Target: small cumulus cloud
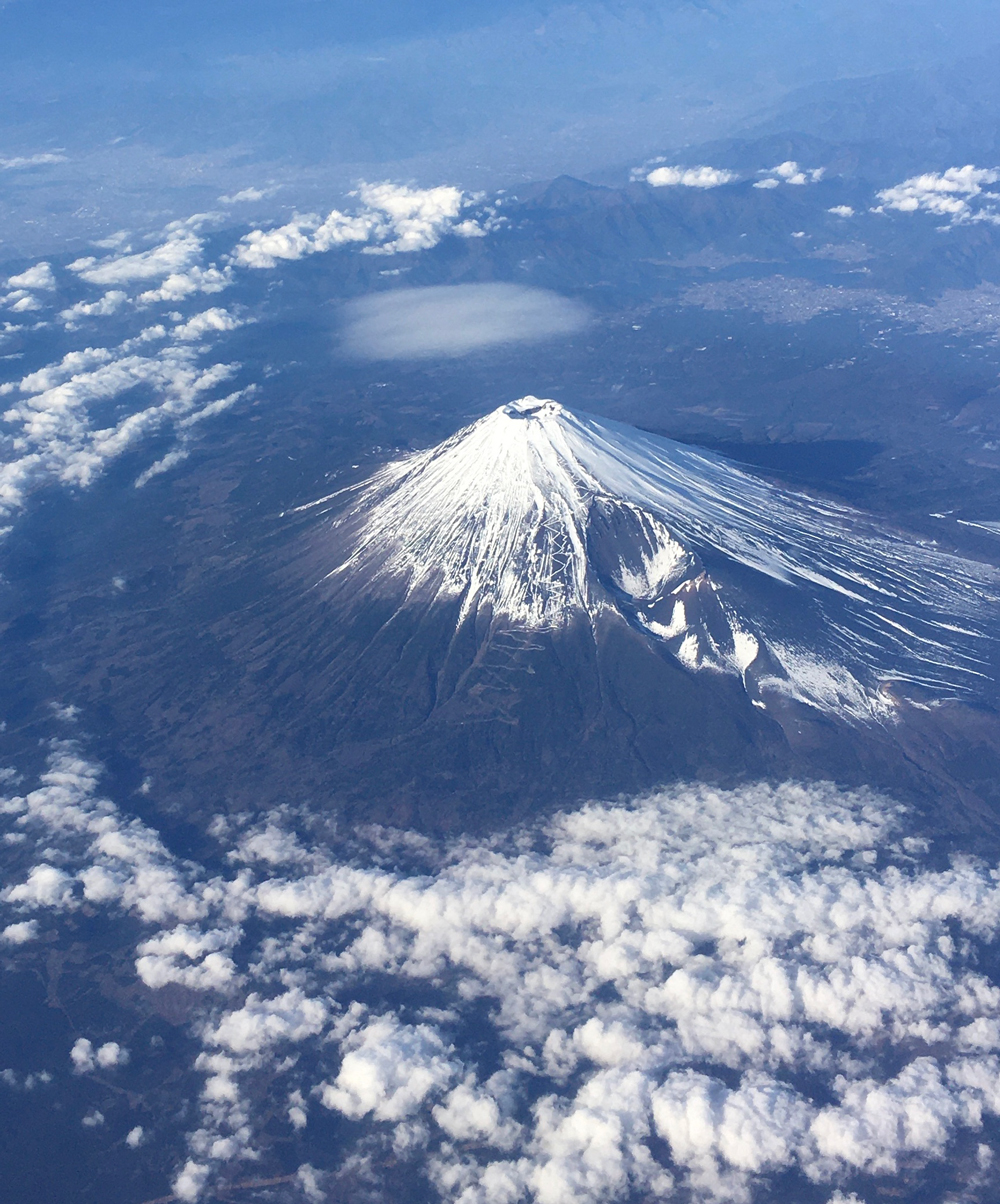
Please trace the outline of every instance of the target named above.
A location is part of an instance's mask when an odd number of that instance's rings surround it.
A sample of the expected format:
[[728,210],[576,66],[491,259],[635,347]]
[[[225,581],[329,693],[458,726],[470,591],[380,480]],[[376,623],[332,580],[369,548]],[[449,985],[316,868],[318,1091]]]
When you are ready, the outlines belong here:
[[0,931],[0,940],[9,945],[21,945],[37,939],[38,933],[38,920],[28,920],[9,924]]
[[586,327],[590,314],[582,304],[549,291],[505,282],[405,289],[370,295],[347,304],[343,311],[342,347],[348,354],[365,359],[406,359],[424,357],[456,357],[487,348],[513,343],[529,343],[572,334]]
[[702,189],[709,189],[733,182],[739,178],[737,173],[724,169],[702,165],[694,167],[663,166],[655,168],[645,176],[646,182],[655,187],[686,187]]
[[215,307],[197,314],[186,322],[176,325],[173,330],[173,338],[187,342],[199,340],[210,334],[230,332],[244,325],[244,321],[222,308]]
[[95,1065],[93,1045],[89,1039],[79,1038],[74,1044],[70,1052],[70,1059],[75,1073],[82,1074],[93,1070]]
[[828,208],[828,212],[833,215],[846,218],[854,216],[855,210],[849,205],[843,204]]
[[952,167],[940,173],[930,172],[909,178],[901,183],[878,193],[877,198],[881,203],[875,211],[893,210],[906,213],[925,212],[949,219],[953,225],[973,221],[1000,223],[1000,214],[991,203],[1000,200],[1000,196],[987,190],[986,186],[1000,182],[1000,169],[977,168],[972,164],[959,167]]
[[53,1081],[53,1075],[49,1072],[44,1070],[22,1074],[10,1068],[0,1069],[0,1083],[13,1090],[33,1091],[37,1088],[46,1086]]
[[820,181],[825,175],[825,168],[807,169],[801,168],[796,161],[788,160],[774,167],[761,172],[762,178],[754,184],[755,188],[766,190],[777,188],[783,184],[795,186],[802,186]]
[[47,291],[55,290],[58,286],[55,276],[49,263],[42,261],[33,265],[24,271],[7,279],[7,286],[16,289],[33,289]]
[[59,316],[68,331],[76,330],[83,321],[87,319],[110,316],[118,312],[127,301],[127,294],[121,290],[109,290],[94,302],[80,301],[60,312]]
[[39,310],[43,307],[40,299],[32,294],[26,294],[20,290],[3,298],[13,313],[25,313]]

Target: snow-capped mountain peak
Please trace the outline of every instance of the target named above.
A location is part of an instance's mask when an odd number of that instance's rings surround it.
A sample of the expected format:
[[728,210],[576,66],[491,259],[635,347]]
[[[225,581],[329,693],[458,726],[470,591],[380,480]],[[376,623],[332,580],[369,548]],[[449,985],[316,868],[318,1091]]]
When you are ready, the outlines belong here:
[[740,675],[755,704],[766,707],[774,692],[858,718],[887,713],[892,683],[915,684],[939,696],[975,691],[990,679],[998,573],[991,567],[946,554],[933,545],[886,529],[869,516],[833,502],[782,488],[721,457],[598,417],[575,413],[554,401],[527,397],[500,407],[437,446],[390,463],[351,492],[313,505],[338,512],[330,531],[330,582],[349,582],[353,591],[427,604],[439,599],[460,600],[460,614],[527,631],[618,616],[692,671],[703,669]]

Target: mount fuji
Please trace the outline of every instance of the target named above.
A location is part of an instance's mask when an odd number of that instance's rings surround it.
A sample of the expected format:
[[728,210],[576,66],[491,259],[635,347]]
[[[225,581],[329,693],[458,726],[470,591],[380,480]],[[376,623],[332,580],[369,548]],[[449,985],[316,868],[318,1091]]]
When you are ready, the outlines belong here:
[[987,816],[1000,802],[1000,737],[996,693],[1000,573],[833,501],[784,487],[710,452],[530,397],[505,405],[432,447],[391,460],[346,489],[259,523],[253,544],[236,544],[230,559],[205,567],[176,598],[151,586],[133,621],[114,627],[114,672],[91,674],[91,652],[55,649],[49,659],[69,664],[77,704],[107,707],[131,738],[126,750],[158,784],[166,805],[210,820],[220,806],[249,814],[294,798],[335,817],[441,831],[495,828],[548,807],[641,792],[678,779],[719,782],[797,778],[879,786],[932,807],[968,806]]
[[[406,606],[457,605],[456,624],[528,632],[555,631],[583,618],[594,627],[613,615],[655,643],[688,670],[735,675],[759,708],[787,698],[858,721],[889,717],[897,690],[917,686],[923,696],[944,697],[988,693],[992,684],[993,635],[1000,576],[994,568],[941,552],[936,546],[887,531],[858,511],[777,487],[718,456],[601,419],[575,414],[555,402],[528,397],[500,408],[437,447],[391,464],[354,492],[350,508],[330,526],[330,555],[337,560],[324,579],[370,597],[391,597]],[[344,497],[335,494],[302,510],[320,509]]]
[[861,780],[915,755],[903,732],[993,702],[1000,572],[988,565],[961,558],[835,502],[782,488],[717,455],[530,396],[497,409],[437,446],[388,463],[367,480],[288,514],[295,534],[286,617],[255,638],[246,632],[239,657],[267,680],[275,698],[297,708],[296,741],[313,756],[321,749],[335,778],[422,811],[461,795],[471,807],[493,798],[518,811],[540,798],[636,790],[675,776],[740,777],[794,772]]

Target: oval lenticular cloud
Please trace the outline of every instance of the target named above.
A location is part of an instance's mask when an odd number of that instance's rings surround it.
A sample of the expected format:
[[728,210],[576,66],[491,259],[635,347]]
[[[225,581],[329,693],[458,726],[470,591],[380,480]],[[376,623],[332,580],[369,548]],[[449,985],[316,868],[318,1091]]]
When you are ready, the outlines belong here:
[[545,290],[507,283],[489,283],[407,289],[367,296],[345,305],[341,347],[352,357],[387,360],[438,357],[459,357],[479,350],[511,343],[531,343],[577,332],[587,324],[590,312],[580,303]]

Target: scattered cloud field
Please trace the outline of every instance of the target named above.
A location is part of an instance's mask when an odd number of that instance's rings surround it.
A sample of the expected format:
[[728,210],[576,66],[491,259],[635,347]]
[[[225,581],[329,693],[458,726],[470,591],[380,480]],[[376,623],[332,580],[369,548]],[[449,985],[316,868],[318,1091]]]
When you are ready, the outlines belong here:
[[[2,895],[5,942],[25,950],[86,907],[135,916],[143,931],[133,950],[136,976],[154,991],[177,983],[202,999],[190,1024],[203,1088],[172,1190],[185,1202],[247,1174],[278,1097],[290,1134],[331,1113],[354,1126],[338,1159],[298,1172],[304,1197],[320,1201],[347,1174],[376,1185],[393,1166],[422,1181],[433,1198],[473,1204],[553,1203],[651,1198],[741,1202],[767,1198],[776,1182],[821,1188],[831,1202],[874,1181],[904,1185],[917,1170],[928,1186],[938,1171],[971,1183],[992,1164],[991,1125],[1000,1112],[1000,990],[991,967],[1000,923],[1000,873],[968,858],[939,865],[890,799],[823,786],[680,787],[621,805],[591,804],[497,839],[438,843],[377,828],[339,851],[313,838],[310,815],[289,808],[262,818],[220,817],[211,828],[230,871],[212,874],[171,854],[157,832],[101,795],[100,770],[73,741],[57,740],[39,783],[0,802],[0,816],[21,862]],[[67,1051],[61,1074],[126,1073],[142,1052],[83,1033]],[[145,1118],[121,1138],[134,1148],[157,1140],[155,1118]]]

